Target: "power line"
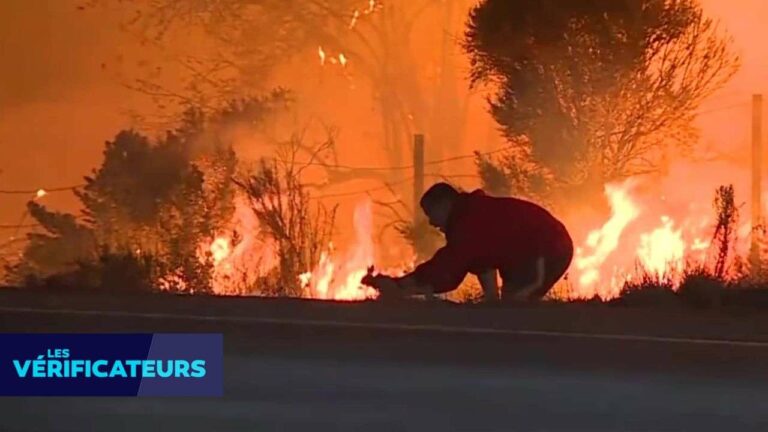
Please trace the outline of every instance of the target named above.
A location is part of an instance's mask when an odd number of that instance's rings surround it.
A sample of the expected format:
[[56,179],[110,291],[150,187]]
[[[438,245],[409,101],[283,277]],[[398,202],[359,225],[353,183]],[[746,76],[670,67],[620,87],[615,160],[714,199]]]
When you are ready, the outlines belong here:
[[20,237],[18,238],[14,238],[9,240],[2,243],[0,243],[0,250],[15,244],[21,243],[27,240],[25,239],[27,238]]
[[[312,161],[291,161],[291,164],[309,166],[319,166],[327,168],[335,168],[355,170],[380,171],[407,170],[416,167],[412,164],[408,165],[381,167],[359,166],[336,164],[330,164]],[[424,162],[424,166],[428,166],[472,158],[479,156],[487,156],[499,153],[508,150],[508,146],[491,151],[485,152],[474,152],[471,154],[462,155],[436,160]],[[42,190],[46,193],[68,191],[72,191],[80,188],[86,186],[86,184],[79,184],[69,186],[23,190],[0,190],[0,194],[35,194]],[[747,106],[751,104],[748,102],[728,105],[694,112],[695,115],[702,115]],[[274,158],[266,158],[268,159],[286,162],[285,160]]]
[[[357,166],[338,164],[329,164],[320,162],[306,161],[289,161],[293,164],[307,166],[319,166],[327,168],[336,168],[356,170],[379,171],[388,171],[413,169],[414,165],[407,165],[383,167]],[[472,158],[476,158],[477,154],[481,156],[486,156],[496,154],[508,150],[509,150],[508,146],[495,150],[486,152],[474,153],[465,155],[461,155],[438,160],[428,161],[424,163],[425,166],[442,164],[443,163]],[[289,162],[281,159],[269,158],[270,159],[282,162]]]
[[[407,165],[383,167],[358,166],[338,164],[328,164],[320,162],[302,161],[292,161],[294,165],[316,166],[320,166],[328,168],[336,168],[356,170],[381,171],[404,170],[413,169],[414,165]],[[28,194],[32,195],[42,191],[48,193],[68,191],[72,191],[86,186],[86,184],[78,184],[74,185],[48,188],[44,187],[35,189],[21,190],[0,190],[0,194],[14,194],[23,195]],[[492,151],[468,154],[430,161],[425,162],[424,165],[428,166],[472,158],[474,158],[478,155],[485,156],[496,154],[508,150],[508,146]],[[268,159],[284,162],[287,161],[273,158]]]
[[25,207],[25,209],[16,227],[12,236],[10,237],[14,238],[18,237],[19,232],[20,230],[30,213],[29,208]]
[[705,110],[698,111],[693,114],[697,115],[703,115],[723,111],[741,107],[749,106],[751,104],[748,102],[743,102],[743,103],[728,105],[709,109]]
[[358,195],[381,190],[388,189],[393,186],[403,184],[411,181],[415,178],[412,175],[411,177],[394,182],[389,183],[385,185],[378,187],[355,191],[332,194],[327,194],[315,196],[311,197],[311,199],[319,199],[337,197],[351,196]]
[[41,224],[37,223],[33,223],[35,224],[12,224],[0,225],[0,230],[5,229],[18,229],[33,228],[41,226]]
[[[358,195],[390,188],[390,187],[406,183],[412,181],[415,177],[411,175],[410,177],[394,182],[387,183],[386,185],[362,190],[332,194],[327,194],[315,196],[312,196],[311,199],[317,199],[350,196]],[[426,173],[425,177],[452,178],[481,178],[481,176],[473,174],[448,174]]]
[[[413,175],[409,178],[389,183],[383,186],[361,190],[334,194],[327,194],[310,197],[313,199],[320,199],[324,198],[350,196],[367,193],[389,188],[389,187],[402,184],[414,179]],[[480,175],[468,174],[446,174],[428,173],[424,175],[430,177],[455,178],[480,178]],[[0,229],[30,228],[40,226],[40,224],[36,224],[18,225],[15,224],[11,225],[0,225]],[[54,192],[77,189],[81,186],[74,186],[70,187],[66,187],[47,189],[43,189],[47,192]],[[453,160],[464,159],[475,156],[463,156],[426,163],[424,165],[431,164],[440,163]],[[37,191],[8,191],[0,190],[0,193],[13,194],[30,193],[34,193]],[[504,149],[500,149],[493,152],[482,153],[481,155],[486,155],[498,153]],[[349,167],[353,169],[368,169],[364,167]],[[335,167],[341,167],[339,164]]]
[[[0,230],[17,230],[12,237],[18,237],[18,231],[22,229],[29,229],[33,228],[44,227],[44,225],[40,223],[31,223],[25,224],[23,223],[29,215],[27,210],[22,215],[19,224],[0,224]],[[81,220],[86,218],[88,216],[82,215],[72,215],[75,220]]]
[[75,190],[86,185],[84,184],[80,184],[78,185],[49,188],[40,188],[32,190],[0,190],[0,194],[5,194],[32,195],[42,191],[46,193],[56,192],[69,191]]
[[427,177],[453,178],[481,178],[483,177],[477,174],[450,174],[430,173],[423,174]]

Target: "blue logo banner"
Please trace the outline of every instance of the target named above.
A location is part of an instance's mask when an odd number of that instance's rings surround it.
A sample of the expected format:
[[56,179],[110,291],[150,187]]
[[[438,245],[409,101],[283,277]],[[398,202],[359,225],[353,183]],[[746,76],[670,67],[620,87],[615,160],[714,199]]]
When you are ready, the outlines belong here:
[[158,334],[0,334],[0,396],[221,396],[223,392],[223,334]]

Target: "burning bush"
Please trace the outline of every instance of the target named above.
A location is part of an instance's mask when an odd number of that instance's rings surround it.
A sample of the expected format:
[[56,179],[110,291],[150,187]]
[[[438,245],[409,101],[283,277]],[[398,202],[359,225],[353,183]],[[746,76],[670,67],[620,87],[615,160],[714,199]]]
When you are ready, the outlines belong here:
[[[272,101],[267,99],[235,103],[217,116],[207,117],[192,108],[187,112],[180,127],[155,141],[135,131],[122,131],[105,144],[103,164],[85,179],[85,186],[75,192],[82,205],[82,217],[52,212],[36,202],[29,203],[28,212],[41,226],[43,233],[33,233],[20,261],[10,268],[11,282],[20,283],[31,278],[44,279],[55,275],[68,274],[85,284],[94,277],[80,277],[86,274],[105,274],[133,263],[137,274],[145,275],[150,281],[136,281],[137,288],[146,285],[160,286],[168,290],[190,292],[211,292],[214,288],[214,255],[208,248],[201,248],[201,244],[210,244],[234,216],[236,186],[231,181],[237,165],[237,159],[231,147],[222,140],[226,132],[222,128],[238,116],[256,112],[263,116],[264,111],[254,110],[255,105]],[[149,270],[137,271],[149,265]]]
[[346,300],[376,297],[376,291],[359,284],[373,260],[372,226],[370,204],[360,207],[355,218],[357,242],[342,262],[335,263],[331,243],[336,207],[328,209],[318,200],[312,200],[302,181],[302,173],[333,140],[323,143],[304,163],[297,162],[297,154],[308,151],[298,136],[278,148],[277,158],[263,163],[242,181],[234,181],[237,162],[234,151],[223,139],[226,134],[221,125],[253,109],[241,102],[212,120],[193,110],[189,111],[180,128],[155,141],[135,131],[123,131],[106,144],[103,163],[76,193],[82,204],[83,217],[53,212],[36,202],[29,203],[29,213],[41,226],[43,233],[33,233],[20,261],[10,268],[14,284],[89,288],[154,289],[192,293],[276,295]]
[[714,232],[706,254],[697,261],[691,261],[689,257],[680,257],[679,265],[663,267],[666,271],[660,272],[640,266],[638,275],[629,277],[624,283],[619,301],[623,304],[665,304],[679,302],[700,307],[711,307],[721,305],[727,288],[741,285],[746,276],[740,257],[735,254],[735,245],[739,239],[737,237],[738,208],[735,203],[735,195],[733,185],[717,187],[713,204],[715,216]]
[[633,277],[625,282],[621,295],[616,302],[620,304],[629,305],[646,306],[672,304],[676,303],[676,296],[674,290],[674,283],[671,277],[667,275],[660,275],[645,271],[641,271],[640,274]]
[[312,205],[309,195],[300,182],[300,169],[292,162],[270,162],[262,161],[260,168],[245,180],[239,183],[250,200],[252,210],[270,237],[275,241],[277,248],[276,253],[279,258],[278,272],[271,288],[266,288],[266,293],[279,295],[302,296],[302,287],[298,276],[314,266],[320,259],[322,253],[330,243],[336,208],[327,209],[319,203]]
[[247,196],[252,214],[256,217],[263,233],[275,248],[271,251],[278,262],[272,272],[259,280],[258,293],[262,295],[275,295],[337,300],[361,300],[377,296],[375,290],[361,285],[361,281],[374,259],[373,252],[371,202],[364,202],[355,209],[353,226],[357,235],[355,241],[348,252],[339,261],[331,243],[337,207],[326,208],[319,200],[311,198],[302,178],[304,172],[323,151],[332,149],[333,141],[329,140],[309,150],[309,160],[299,162],[298,155],[308,150],[300,135],[295,135],[279,146],[277,157],[271,160],[262,160],[258,168],[244,179],[236,182]]

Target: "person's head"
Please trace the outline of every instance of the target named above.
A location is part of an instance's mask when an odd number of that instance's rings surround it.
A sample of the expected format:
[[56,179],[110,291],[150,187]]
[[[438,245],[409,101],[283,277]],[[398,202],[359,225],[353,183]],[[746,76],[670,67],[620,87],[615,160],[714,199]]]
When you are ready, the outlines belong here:
[[446,183],[436,183],[427,190],[423,195],[420,201],[420,205],[427,216],[431,225],[445,232],[454,203],[459,196],[459,192],[452,186]]

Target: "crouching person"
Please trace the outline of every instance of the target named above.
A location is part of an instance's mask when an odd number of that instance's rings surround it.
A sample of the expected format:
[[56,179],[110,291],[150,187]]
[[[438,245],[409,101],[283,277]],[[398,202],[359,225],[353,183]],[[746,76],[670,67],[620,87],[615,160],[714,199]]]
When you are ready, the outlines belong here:
[[419,294],[428,295],[450,292],[458,287],[468,272],[476,275],[482,287],[485,301],[499,301],[498,273],[502,279],[501,301],[526,301],[541,299],[567,271],[573,256],[573,242],[565,226],[548,211],[534,203],[519,199],[492,197],[479,190],[469,193],[462,193],[445,183],[436,183],[422,196],[420,204],[431,224],[446,235],[446,244],[429,260],[418,266],[412,273],[397,278],[384,275],[368,275],[362,282],[378,289],[387,295],[393,292],[406,296]]

